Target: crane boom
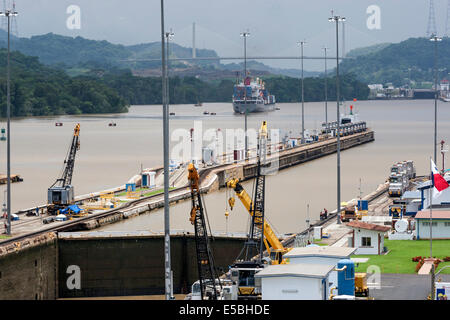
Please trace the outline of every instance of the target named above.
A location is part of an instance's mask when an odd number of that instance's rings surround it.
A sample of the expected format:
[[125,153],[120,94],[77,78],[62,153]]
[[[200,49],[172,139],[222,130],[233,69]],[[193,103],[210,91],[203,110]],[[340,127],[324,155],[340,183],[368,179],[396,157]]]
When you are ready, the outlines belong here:
[[[255,228],[261,233],[263,233],[263,237],[261,237],[260,260],[262,259],[262,241],[271,256],[273,263],[283,263],[282,255],[290,250],[283,246],[270,226],[266,221],[264,214],[265,177],[264,166],[266,162],[267,148],[267,122],[263,121],[259,132],[258,147],[258,153],[257,172],[254,202],[237,179],[232,179],[227,182],[227,187],[233,189],[238,197],[244,205],[252,218],[252,223],[250,233],[250,238],[252,238],[255,233]],[[234,203],[234,198],[230,198],[229,203],[232,210]]]
[[[238,198],[239,198],[250,215],[253,216],[253,202],[251,198],[239,181],[239,179],[232,179],[227,182],[227,187],[233,189]],[[282,252],[284,254],[289,250],[283,246],[271,227],[265,220],[264,222],[264,236],[270,246],[276,251]],[[270,250],[266,244],[266,249]]]
[[62,175],[52,184],[48,190],[48,203],[47,212],[50,214],[56,214],[59,210],[64,208],[74,202],[74,189],[71,184],[77,150],[79,150],[80,144],[79,140],[80,128],[80,124],[76,124],[70,148],[66,158],[64,161],[64,166]]
[[218,279],[220,287],[220,281],[217,276],[217,272],[215,268],[213,257],[209,242],[209,236],[207,230],[201,195],[199,185],[199,176],[195,166],[191,163],[188,167],[188,179],[190,184],[192,205],[190,215],[190,222],[194,225],[195,231],[195,236],[197,259],[198,270],[201,294],[202,299],[209,294],[210,299],[217,300],[216,279]]
[[76,153],[78,149],[79,151],[80,145],[79,138],[80,128],[80,124],[77,124],[74,129],[74,132],[70,148],[67,157],[64,161],[64,170],[61,178],[57,179],[55,183],[51,186],[54,186],[58,184],[62,187],[66,186],[71,185],[75,161]]

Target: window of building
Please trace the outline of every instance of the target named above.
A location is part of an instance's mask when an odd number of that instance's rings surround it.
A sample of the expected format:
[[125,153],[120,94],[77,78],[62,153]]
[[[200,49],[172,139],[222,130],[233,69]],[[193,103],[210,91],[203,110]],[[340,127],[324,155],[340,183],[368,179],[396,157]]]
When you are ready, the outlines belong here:
[[361,240],[361,246],[364,247],[370,247],[371,245],[371,237],[362,237]]
[[[427,221],[426,223],[424,220],[423,225],[424,226],[428,226],[429,227],[430,226],[430,222]],[[437,226],[437,222],[432,222],[432,226],[435,227]]]

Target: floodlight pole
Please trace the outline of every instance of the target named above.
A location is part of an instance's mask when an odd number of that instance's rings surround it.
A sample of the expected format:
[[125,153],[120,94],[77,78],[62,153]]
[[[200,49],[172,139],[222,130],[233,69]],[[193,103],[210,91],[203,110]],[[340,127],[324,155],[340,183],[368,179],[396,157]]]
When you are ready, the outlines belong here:
[[302,144],[305,143],[304,134],[305,134],[304,125],[304,66],[303,68],[304,64],[303,62],[304,58],[303,50],[306,43],[305,41],[301,41],[296,44],[300,45],[301,49],[301,90],[302,110],[302,131],[301,142]]
[[10,16],[17,16],[18,12],[7,9],[5,12],[0,12],[0,16],[6,16],[8,23],[8,38],[7,61],[7,224],[6,233],[11,236],[11,169],[11,161],[10,146],[11,142],[10,137],[11,136],[10,127],[11,108],[10,101]]
[[161,0],[161,44],[162,54],[161,58],[162,66],[162,91],[163,113],[163,137],[164,177],[164,248],[165,270],[165,300],[172,300],[172,278],[171,263],[170,240],[170,227],[169,204],[169,128],[169,112],[167,92],[167,73],[165,40],[164,14],[164,0]]
[[339,23],[341,21],[345,21],[344,17],[337,16],[333,16],[328,20],[331,22],[335,22],[336,24],[336,84],[336,90],[337,112],[337,224],[341,224],[341,211],[340,176],[340,105],[339,107],[340,100],[339,70],[339,39],[338,35]]

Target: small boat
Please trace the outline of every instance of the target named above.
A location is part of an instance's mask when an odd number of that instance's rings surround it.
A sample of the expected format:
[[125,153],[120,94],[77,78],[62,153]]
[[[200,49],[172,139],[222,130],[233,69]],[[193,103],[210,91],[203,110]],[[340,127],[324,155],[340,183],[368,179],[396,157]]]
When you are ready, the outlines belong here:
[[115,128],[116,124],[117,123],[112,122],[110,123],[109,124],[110,127],[114,126]]
[[208,111],[204,111],[203,114],[205,115],[209,115],[209,112]]
[[203,103],[199,102],[194,105],[195,107],[199,107],[203,105],[201,104]]
[[174,112],[170,112],[169,116],[170,115],[175,115],[175,113]]
[[216,115],[216,113],[215,112],[211,112],[210,115]]
[[55,126],[63,126],[63,123],[61,122],[57,122],[56,121]]
[[276,107],[275,110],[280,110],[280,108],[278,107]]

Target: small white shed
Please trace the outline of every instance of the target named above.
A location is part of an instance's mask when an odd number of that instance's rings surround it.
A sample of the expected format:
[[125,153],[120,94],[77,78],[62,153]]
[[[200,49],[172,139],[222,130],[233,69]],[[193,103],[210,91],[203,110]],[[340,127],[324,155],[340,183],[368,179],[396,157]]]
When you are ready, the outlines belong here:
[[331,264],[313,264],[306,263],[302,264],[271,265],[254,275],[261,280],[262,300],[324,300],[328,299],[328,276],[335,266]]
[[[307,264],[332,265],[336,267],[339,261],[343,259],[350,259],[350,257],[356,250],[356,248],[343,247],[323,246],[316,246],[312,247],[298,247],[294,248],[282,257],[289,259],[289,264]],[[330,294],[333,287],[337,287],[338,283],[338,275],[337,271],[332,271],[329,276],[329,283],[328,294]],[[335,289],[334,294],[338,293]]]
[[391,227],[357,221],[352,221],[346,224],[349,227],[353,229],[352,236],[352,247],[357,248],[355,254],[369,254],[378,255],[383,252],[384,244],[384,234],[391,229]]

